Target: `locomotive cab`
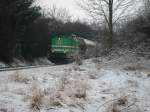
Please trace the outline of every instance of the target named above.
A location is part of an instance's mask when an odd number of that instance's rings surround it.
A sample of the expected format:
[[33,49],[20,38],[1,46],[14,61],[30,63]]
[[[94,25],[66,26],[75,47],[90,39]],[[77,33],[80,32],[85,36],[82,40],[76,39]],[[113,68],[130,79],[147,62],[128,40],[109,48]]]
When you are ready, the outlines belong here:
[[59,61],[61,60],[68,59],[70,58],[70,60],[73,53],[74,55],[74,53],[79,51],[79,47],[80,43],[78,39],[71,35],[62,35],[58,36],[52,37],[51,42],[51,46],[50,57],[51,61],[55,60],[54,61],[60,60]]

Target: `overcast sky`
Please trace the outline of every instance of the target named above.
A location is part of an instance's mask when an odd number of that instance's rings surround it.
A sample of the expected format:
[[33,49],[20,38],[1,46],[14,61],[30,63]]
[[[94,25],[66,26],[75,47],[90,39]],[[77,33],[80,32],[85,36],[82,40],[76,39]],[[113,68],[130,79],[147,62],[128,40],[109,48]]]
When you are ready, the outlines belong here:
[[[87,13],[83,10],[77,5],[76,1],[81,1],[79,0],[37,0],[38,4],[46,11],[48,11],[48,9],[54,5],[59,8],[66,8],[69,12],[71,15],[72,16],[76,19],[80,18],[79,19],[84,21],[86,21],[84,20],[88,21],[87,18],[88,18]],[[133,10],[132,11],[138,7],[140,5],[138,4],[134,4],[135,6]],[[142,0],[138,0],[136,1],[140,1]]]
[[56,5],[56,7],[65,8],[68,10],[69,10],[70,14],[76,18],[77,19],[78,18],[83,20],[83,19],[87,18],[86,13],[85,15],[85,11],[84,11],[79,7],[75,1],[77,0],[37,0],[39,5],[44,9],[45,9],[49,10],[47,9],[54,5]]

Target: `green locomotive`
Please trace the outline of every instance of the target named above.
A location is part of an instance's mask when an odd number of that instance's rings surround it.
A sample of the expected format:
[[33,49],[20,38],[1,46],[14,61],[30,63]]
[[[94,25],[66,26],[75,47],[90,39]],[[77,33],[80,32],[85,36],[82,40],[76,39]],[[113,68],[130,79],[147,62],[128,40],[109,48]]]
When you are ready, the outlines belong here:
[[53,59],[57,59],[55,60],[62,59],[67,59],[74,55],[74,53],[76,53],[80,51],[80,45],[81,43],[79,38],[74,35],[61,35],[53,37],[51,39],[51,49],[50,58]]

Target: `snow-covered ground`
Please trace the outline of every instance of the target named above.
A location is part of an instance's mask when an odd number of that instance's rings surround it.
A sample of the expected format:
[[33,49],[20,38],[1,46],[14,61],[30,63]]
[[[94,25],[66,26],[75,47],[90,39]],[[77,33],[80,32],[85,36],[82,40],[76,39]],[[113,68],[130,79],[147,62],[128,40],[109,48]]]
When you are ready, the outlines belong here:
[[150,112],[150,59],[142,57],[138,57],[133,55],[125,56],[118,57],[111,59],[109,57],[101,59],[102,58],[85,60],[81,66],[78,66],[74,64],[55,66],[48,67],[42,68],[36,68],[25,70],[0,72],[0,112],[30,112],[34,111],[41,112]]

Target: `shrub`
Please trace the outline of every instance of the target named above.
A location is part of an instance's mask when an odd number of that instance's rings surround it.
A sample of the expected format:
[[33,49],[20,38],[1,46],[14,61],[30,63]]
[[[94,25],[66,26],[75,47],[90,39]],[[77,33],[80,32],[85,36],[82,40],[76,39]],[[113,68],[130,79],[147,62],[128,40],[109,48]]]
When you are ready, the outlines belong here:
[[28,81],[27,77],[26,77],[22,74],[17,71],[17,73],[16,71],[13,75],[12,73],[12,76],[11,76],[14,81],[17,82],[23,83],[27,83]]
[[38,109],[39,110],[41,105],[42,105],[43,100],[44,96],[42,92],[39,90],[37,90],[33,92],[31,98],[31,107],[34,109]]

